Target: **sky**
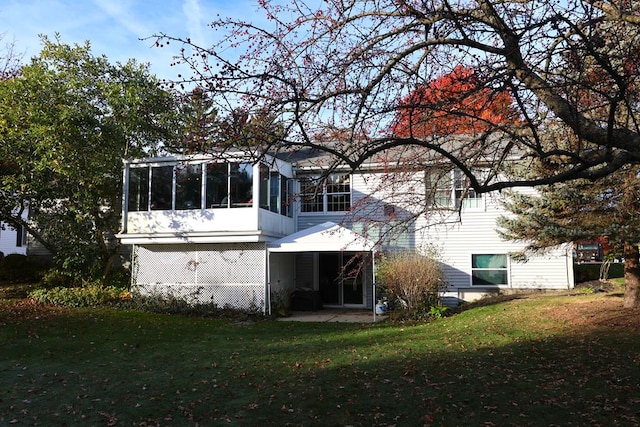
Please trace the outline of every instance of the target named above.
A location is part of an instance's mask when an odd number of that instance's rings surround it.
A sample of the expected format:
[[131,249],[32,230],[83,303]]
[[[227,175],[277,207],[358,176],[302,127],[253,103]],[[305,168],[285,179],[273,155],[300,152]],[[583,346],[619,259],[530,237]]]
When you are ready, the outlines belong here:
[[16,52],[24,54],[23,62],[39,54],[42,47],[39,34],[47,35],[51,40],[58,32],[64,44],[81,44],[89,40],[93,56],[106,55],[110,62],[124,62],[132,58],[141,63],[150,63],[150,72],[162,79],[175,79],[179,73],[186,70],[171,66],[172,58],[177,52],[178,46],[160,48],[154,47],[154,40],[140,40],[159,32],[182,38],[189,37],[198,44],[209,46],[215,42],[215,32],[207,25],[218,16],[240,18],[251,21],[260,20],[261,16],[257,11],[257,0],[0,0],[0,36],[0,47],[12,42]]

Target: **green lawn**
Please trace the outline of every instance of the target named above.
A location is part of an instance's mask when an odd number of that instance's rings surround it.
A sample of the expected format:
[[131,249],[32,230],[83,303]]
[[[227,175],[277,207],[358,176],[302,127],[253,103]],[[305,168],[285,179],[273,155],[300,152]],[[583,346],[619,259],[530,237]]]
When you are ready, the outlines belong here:
[[152,425],[317,426],[512,425],[635,425],[640,423],[640,338],[637,325],[626,324],[628,314],[620,310],[621,296],[609,294],[546,296],[518,299],[479,307],[428,324],[416,325],[275,322],[238,323],[233,321],[160,315],[111,309],[47,309],[22,302],[8,301],[0,303],[0,425]]

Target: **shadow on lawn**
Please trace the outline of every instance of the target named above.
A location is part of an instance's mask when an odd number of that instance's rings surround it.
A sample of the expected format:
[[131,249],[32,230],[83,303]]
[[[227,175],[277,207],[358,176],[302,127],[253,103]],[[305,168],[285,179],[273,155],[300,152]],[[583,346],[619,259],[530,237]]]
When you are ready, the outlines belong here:
[[0,387],[0,423],[35,424],[47,419],[55,424],[82,425],[108,424],[173,425],[217,424],[299,426],[351,425],[356,426],[397,425],[634,425],[640,424],[637,380],[640,376],[640,344],[633,328],[612,328],[609,323],[546,330],[533,336],[517,335],[489,309],[480,316],[463,316],[461,325],[452,319],[406,328],[390,325],[314,324],[266,322],[244,325],[201,319],[84,311],[84,318],[69,313],[37,323],[11,326],[12,340],[2,341],[7,350],[15,350],[0,358],[0,369],[5,379]]

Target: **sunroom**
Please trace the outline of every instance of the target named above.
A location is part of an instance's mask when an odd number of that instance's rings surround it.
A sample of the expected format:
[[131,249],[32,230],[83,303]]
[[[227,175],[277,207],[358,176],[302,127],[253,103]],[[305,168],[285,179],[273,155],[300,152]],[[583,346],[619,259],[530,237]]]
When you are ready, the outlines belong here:
[[171,295],[195,303],[204,303],[238,308],[264,310],[266,306],[266,244],[294,232],[293,207],[291,201],[293,190],[293,173],[291,165],[265,154],[259,161],[242,153],[227,153],[223,155],[178,156],[130,160],[124,161],[123,215],[122,232],[118,235],[123,244],[132,244],[132,286],[138,293]]

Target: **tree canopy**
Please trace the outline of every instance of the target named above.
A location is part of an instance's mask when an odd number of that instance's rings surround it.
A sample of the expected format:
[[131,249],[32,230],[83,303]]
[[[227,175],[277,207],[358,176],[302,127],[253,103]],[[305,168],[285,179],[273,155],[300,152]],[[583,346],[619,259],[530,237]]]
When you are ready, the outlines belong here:
[[[14,226],[21,226],[53,253],[59,265],[77,273],[102,274],[116,252],[114,235],[120,227],[123,158],[153,154],[162,143],[175,139],[175,97],[160,88],[155,77],[149,74],[148,67],[134,62],[110,64],[106,57],[92,55],[89,44],[68,46],[59,41],[42,38],[43,47],[40,55],[22,67],[18,75],[0,82],[0,219]],[[31,220],[25,221],[20,214],[28,208]]]
[[[219,45],[198,47],[192,40],[158,34],[158,45],[183,43],[178,60],[193,66],[193,79],[221,100],[220,105],[249,112],[267,111],[282,119],[286,138],[276,145],[315,147],[334,153],[337,161],[355,168],[389,148],[411,146],[435,152],[466,174],[473,189],[482,192],[517,186],[547,184],[581,178],[596,179],[640,160],[640,138],[637,107],[640,6],[633,1],[459,0],[377,0],[308,2],[304,0],[285,2],[258,2],[269,22],[261,26],[241,20],[217,19],[211,26],[223,36]],[[475,149],[461,151],[450,148],[451,132],[437,132],[433,134],[394,132],[394,121],[407,107],[407,99],[438,79],[455,72],[458,66],[474,71],[474,80],[467,95],[493,93],[513,101],[509,115],[518,116],[516,121],[488,120],[485,109],[470,109],[464,114],[476,115],[477,122],[485,124],[466,143]],[[507,162],[517,159],[524,163],[546,162],[554,166],[541,175],[504,179]],[[315,137],[326,134],[327,129],[340,129],[349,143],[335,149]],[[473,169],[481,160],[492,172],[476,176]],[[569,135],[574,143],[566,143]]]
[[403,99],[392,129],[393,134],[402,137],[428,138],[435,135],[471,135],[485,132],[492,126],[501,124],[510,125],[519,121],[519,115],[513,106],[513,100],[507,91],[499,91],[486,88],[478,88],[478,80],[477,73],[470,69],[457,65],[452,72],[416,88]]
[[597,181],[579,180],[541,188],[539,194],[528,194],[514,193],[505,199],[505,208],[514,215],[500,217],[498,223],[500,232],[505,239],[527,242],[525,252],[539,252],[562,243],[573,241],[605,239],[610,247],[624,256],[626,287],[624,302],[625,307],[640,307],[640,264],[637,244],[640,240],[640,225],[636,219],[640,213],[640,176],[638,167],[628,166]]

